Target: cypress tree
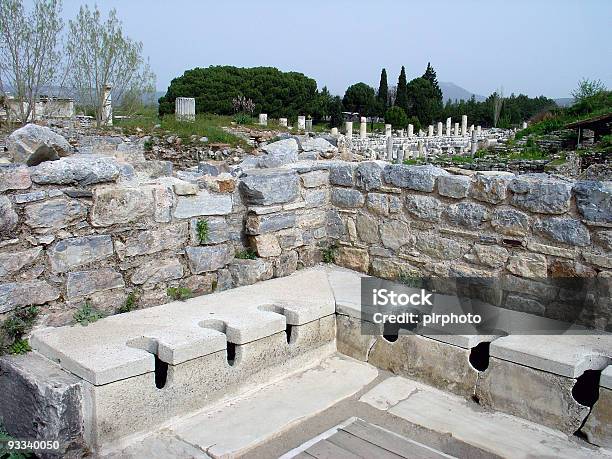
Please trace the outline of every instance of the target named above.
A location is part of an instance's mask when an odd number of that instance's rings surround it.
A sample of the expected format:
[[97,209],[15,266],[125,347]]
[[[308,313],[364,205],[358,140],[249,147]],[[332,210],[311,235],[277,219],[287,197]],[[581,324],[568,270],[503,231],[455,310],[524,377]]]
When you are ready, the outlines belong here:
[[398,82],[397,88],[397,92],[396,96],[395,105],[403,109],[405,113],[409,113],[406,75],[404,66],[402,66],[401,71]]
[[388,100],[388,90],[387,73],[385,68],[383,68],[381,74],[378,92],[377,94],[377,98],[383,114],[385,113],[388,107],[387,98]]
[[427,80],[431,83],[435,90],[436,96],[440,103],[442,103],[443,97],[442,91],[437,80],[437,75],[432,65],[428,62],[427,68],[424,74],[423,73],[423,78]]

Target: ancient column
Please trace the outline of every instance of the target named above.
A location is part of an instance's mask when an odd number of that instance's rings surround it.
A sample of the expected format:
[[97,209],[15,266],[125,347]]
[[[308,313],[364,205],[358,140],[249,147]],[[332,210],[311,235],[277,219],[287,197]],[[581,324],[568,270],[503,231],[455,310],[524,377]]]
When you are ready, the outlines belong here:
[[478,125],[476,129],[477,131],[477,133],[480,137],[482,129],[480,125]]
[[452,136],[451,129],[451,117],[448,117],[446,121],[446,136]]
[[437,125],[437,136],[442,137],[443,135],[443,124],[442,122],[438,122]]
[[288,121],[287,118],[279,118],[279,125],[285,127],[289,126],[288,125]]
[[312,132],[312,126],[313,122],[312,119],[306,119],[305,122],[305,131],[308,132]]
[[384,158],[388,161],[391,161],[392,159],[393,147],[393,138],[390,136],[387,137],[386,146],[386,158]]
[[467,134],[467,115],[462,115],[461,131],[461,135],[464,136],[468,135]]
[[472,130],[471,135],[471,154],[473,157],[476,153],[477,149],[477,134],[476,130]]
[[345,124],[345,134],[347,139],[352,139],[353,129],[353,122],[351,121],[346,121]]
[[338,129],[337,127],[333,127],[332,129],[331,127],[331,135],[333,136],[337,136],[338,134]]
[[398,151],[397,158],[397,162],[398,164],[402,164],[404,160],[405,154],[405,152],[404,147],[401,147]]
[[459,136],[460,133],[459,128],[459,123],[455,122],[457,123],[454,123],[454,134],[455,136]]
[[427,136],[430,137],[432,137],[434,132],[434,128],[433,125],[429,125],[428,128],[428,132]]
[[195,98],[177,97],[175,101],[175,118],[180,121],[195,121]]
[[527,123],[528,122],[524,121],[522,123],[522,129],[526,129],[527,127]]
[[267,126],[267,114],[262,114],[264,113],[260,114],[259,115],[259,125],[266,126]]
[[409,124],[408,127],[408,137],[412,137],[414,134],[414,128],[413,124]]
[[305,123],[306,117],[304,116],[298,116],[297,126],[298,130],[305,130]]
[[418,157],[421,158],[423,157],[424,153],[424,148],[423,141],[421,140],[419,140],[418,145]]
[[398,129],[398,137],[404,137],[404,129],[400,129],[399,131]]
[[385,124],[385,136],[387,137],[391,137],[392,135],[392,125],[390,124]]
[[471,125],[470,126],[470,130],[469,128],[470,135],[474,130],[475,128],[473,124]]
[[103,103],[102,118],[101,120],[103,125],[111,126],[113,125],[112,102],[112,98],[111,93],[112,87],[109,85],[105,85],[103,89]]
[[360,120],[360,137],[361,139],[365,139],[366,138],[367,130],[367,118],[365,117],[361,117]]

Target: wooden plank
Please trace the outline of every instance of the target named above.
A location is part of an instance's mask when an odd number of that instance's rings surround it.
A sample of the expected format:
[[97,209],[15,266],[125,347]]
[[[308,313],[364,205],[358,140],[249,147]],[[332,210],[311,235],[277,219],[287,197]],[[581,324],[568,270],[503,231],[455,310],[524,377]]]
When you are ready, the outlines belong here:
[[449,456],[436,450],[429,448],[422,444],[374,425],[359,419],[342,428],[342,430],[400,456],[406,458],[435,459],[448,458]]
[[361,456],[358,456],[326,440],[321,440],[306,450],[309,455],[318,459],[361,459]]
[[387,459],[406,459],[401,456],[384,449],[343,430],[341,430],[327,439],[328,441],[359,456],[366,458]]

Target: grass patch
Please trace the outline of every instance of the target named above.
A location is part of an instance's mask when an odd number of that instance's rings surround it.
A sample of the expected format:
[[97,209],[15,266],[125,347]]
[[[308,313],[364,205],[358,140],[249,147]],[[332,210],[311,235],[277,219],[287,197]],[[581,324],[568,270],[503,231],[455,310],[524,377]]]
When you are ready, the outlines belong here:
[[137,308],[138,297],[137,296],[135,292],[130,292],[127,297],[124,303],[117,311],[117,313],[126,313],[131,311]]
[[330,264],[335,262],[336,257],[338,249],[339,248],[335,245],[331,245],[321,250],[323,263],[327,263]]
[[451,157],[451,161],[456,164],[470,164],[474,162],[474,158],[470,156],[454,155]]
[[209,235],[209,228],[208,221],[206,220],[200,220],[202,219],[198,220],[196,226],[196,230],[198,238],[200,244],[204,244],[208,241]]
[[81,308],[78,309],[73,315],[73,320],[83,326],[86,326],[97,321],[105,317],[104,313],[91,305],[90,301],[86,301]]
[[15,354],[25,354],[31,350],[29,343],[24,337],[33,327],[39,314],[39,309],[33,305],[19,310],[13,311],[9,317],[3,322],[0,328],[0,354],[6,353]]
[[190,288],[182,287],[171,287],[167,289],[167,294],[172,300],[179,301],[185,301],[188,299],[193,297],[193,293]]
[[235,254],[235,258],[240,259],[248,259],[253,260],[257,259],[257,255],[255,251],[253,249],[247,248],[247,249],[240,251],[236,252]]

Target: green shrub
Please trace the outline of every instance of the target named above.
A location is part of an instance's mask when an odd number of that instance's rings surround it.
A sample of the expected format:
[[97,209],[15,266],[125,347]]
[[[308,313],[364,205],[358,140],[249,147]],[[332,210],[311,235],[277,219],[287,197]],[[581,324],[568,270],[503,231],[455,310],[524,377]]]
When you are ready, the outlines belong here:
[[134,292],[130,292],[127,297],[123,305],[119,308],[117,312],[120,313],[124,313],[129,312],[137,308],[137,303],[138,299],[136,293]]
[[235,257],[235,258],[240,259],[247,259],[254,260],[258,257],[257,256],[256,252],[252,249],[248,248],[241,251],[236,252]]
[[0,354],[6,353],[17,354],[22,354],[31,350],[28,341],[23,338],[32,328],[39,313],[39,309],[33,305],[29,307],[13,311],[9,316],[2,324],[0,328]]
[[32,350],[27,339],[20,339],[12,343],[8,348],[8,353],[15,355],[21,355],[31,351]]
[[253,118],[249,115],[245,113],[239,113],[235,115],[234,114],[233,120],[235,123],[240,125],[251,124],[253,123]]
[[167,289],[167,296],[176,301],[184,301],[192,297],[193,297],[193,293],[190,288],[182,287],[171,287]]
[[105,317],[104,313],[91,305],[90,301],[86,301],[81,308],[78,309],[73,315],[73,320],[77,323],[81,324],[82,326],[86,326],[99,320]]
[[385,122],[392,125],[395,129],[401,129],[405,128],[408,124],[408,118],[405,112],[402,108],[397,106],[393,106],[386,111],[385,118]]
[[144,150],[147,151],[151,151],[153,148],[154,143],[152,139],[148,139],[144,141],[143,146]]
[[204,244],[208,241],[209,233],[209,227],[208,222],[209,221],[200,219],[199,221],[198,219],[196,226],[196,230],[198,238],[200,244]]
[[338,248],[337,246],[332,244],[332,245],[322,249],[322,259],[324,263],[334,263],[335,261]]

